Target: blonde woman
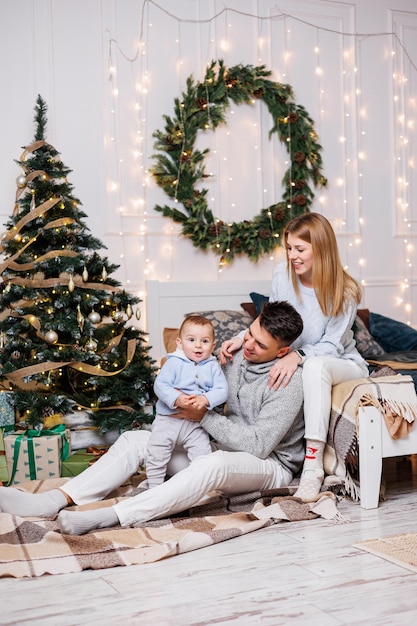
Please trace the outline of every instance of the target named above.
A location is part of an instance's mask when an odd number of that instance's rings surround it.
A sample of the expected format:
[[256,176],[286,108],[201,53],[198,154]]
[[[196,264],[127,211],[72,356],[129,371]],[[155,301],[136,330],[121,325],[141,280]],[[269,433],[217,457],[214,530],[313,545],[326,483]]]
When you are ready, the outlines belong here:
[[[276,389],[281,385],[285,387],[299,366],[303,367],[303,383],[306,453],[300,483],[295,495],[306,501],[315,499],[320,491],[324,477],[323,464],[323,454],[328,432],[331,409],[331,394],[332,386],[345,381],[369,376],[367,364],[357,350],[352,329],[361,295],[361,286],[342,268],[335,234],[331,225],[325,217],[317,213],[306,213],[287,223],[284,233],[287,260],[276,267],[273,278],[270,301],[285,300],[292,304],[302,317],[304,326],[302,334],[292,345],[289,353],[277,361],[270,369],[270,386]],[[233,357],[231,353],[241,345],[241,338],[237,337],[223,344],[221,353],[222,362]]]

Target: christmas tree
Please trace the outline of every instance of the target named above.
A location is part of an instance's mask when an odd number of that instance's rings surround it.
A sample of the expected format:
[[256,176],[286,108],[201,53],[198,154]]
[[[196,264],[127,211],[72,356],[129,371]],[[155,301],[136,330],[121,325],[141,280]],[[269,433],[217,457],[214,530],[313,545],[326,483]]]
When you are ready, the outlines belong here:
[[45,140],[47,107],[43,99],[38,95],[35,110],[36,132],[33,143],[25,148],[18,162],[23,171],[16,180],[17,188],[14,209],[1,240],[1,250],[5,258],[0,264],[0,389],[14,392],[9,394],[15,408],[29,425],[42,429],[45,419],[57,414],[62,416],[77,409],[86,410],[103,433],[112,429],[125,430],[152,421],[152,414],[146,406],[153,397],[154,363],[150,357],[144,333],[131,322],[140,318],[139,298],[129,295],[111,275],[119,268],[97,252],[105,246],[93,236],[83,220],[86,216],[67,178],[71,171],[63,163],[57,150]]

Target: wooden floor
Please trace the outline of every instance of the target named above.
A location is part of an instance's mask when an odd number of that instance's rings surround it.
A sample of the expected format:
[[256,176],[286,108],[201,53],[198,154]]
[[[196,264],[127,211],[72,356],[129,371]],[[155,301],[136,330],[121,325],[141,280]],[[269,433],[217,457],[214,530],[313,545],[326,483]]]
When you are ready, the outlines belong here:
[[337,508],[351,522],[340,525],[319,519],[307,522],[283,523],[207,548],[152,564],[29,579],[0,579],[0,624],[56,626],[82,625],[203,626],[223,624],[277,626],[283,625],[333,626],[345,624],[360,626],[408,626],[417,620],[417,574],[352,547],[355,542],[375,537],[417,531],[417,457],[410,460],[390,459],[384,461],[384,471],[387,483],[387,499],[375,510],[365,511],[357,504],[344,499]]

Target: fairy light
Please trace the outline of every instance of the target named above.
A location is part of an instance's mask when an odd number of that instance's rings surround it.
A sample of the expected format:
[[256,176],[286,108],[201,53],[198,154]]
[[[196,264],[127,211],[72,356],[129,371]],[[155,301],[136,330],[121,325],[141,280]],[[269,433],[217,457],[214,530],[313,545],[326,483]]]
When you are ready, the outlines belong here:
[[[411,218],[412,192],[413,184],[410,188],[410,181],[417,182],[415,171],[412,143],[414,127],[415,107],[415,95],[405,73],[408,59],[408,71],[410,76],[412,70],[410,57],[403,54],[403,48],[399,44],[397,39],[393,37],[391,56],[391,60],[393,95],[393,113],[397,122],[394,126],[394,140],[395,156],[394,160],[396,221],[396,232],[402,236],[403,250],[404,281],[400,288],[401,292],[415,283],[413,265],[414,247],[408,238],[414,235],[414,222]],[[412,297],[406,300],[398,297],[397,302],[404,312],[406,317],[406,322],[410,324],[412,317]]]
[[[339,168],[330,181],[330,190],[342,213],[338,233],[346,243],[346,254],[352,273],[365,283],[362,272],[366,265],[366,257],[363,253],[363,229],[367,227],[363,215],[363,179],[370,153],[366,142],[367,108],[361,89],[361,46],[368,38],[352,34],[337,33],[343,46],[342,81],[344,93],[343,129],[339,133],[339,150],[343,153],[344,171]],[[415,186],[415,165],[413,135],[415,131],[415,105],[412,101],[410,80],[400,62],[397,48],[392,54],[395,122],[395,209],[397,233],[408,239],[415,236],[412,215],[412,191]],[[120,195],[124,193],[123,176],[117,179],[117,185],[111,193],[121,198],[114,205],[124,209],[119,212],[121,221],[124,215],[133,214],[141,217],[141,224],[136,226],[138,240],[137,251],[143,258],[150,257],[146,210],[147,190],[151,177],[144,166],[151,146],[146,146],[147,114],[149,85],[145,83],[143,70],[148,62],[147,46],[152,30],[152,22],[149,18],[149,9],[165,11],[156,5],[145,0],[142,28],[137,57],[142,62],[135,65],[134,71],[141,74],[135,98],[134,108],[137,115],[137,143],[131,153],[143,188],[142,204]],[[296,56],[292,48],[290,23],[293,18],[274,7],[267,18],[256,15],[246,17],[256,19],[258,26],[256,54],[260,64],[269,55],[273,61],[278,50],[282,63],[283,70],[279,80],[290,83],[290,75],[295,72],[292,64]],[[230,149],[220,151],[218,133],[208,132],[204,140],[213,144],[217,149],[210,150],[210,190],[208,196],[214,214],[229,224],[241,202],[234,196],[236,178],[229,169],[225,177],[223,166],[228,166],[235,153]],[[232,16],[240,10],[226,9],[206,20],[207,27],[199,42],[203,49],[206,35],[206,54],[202,53],[203,60],[224,57],[231,54],[239,34]],[[304,26],[314,28],[316,33],[313,62],[317,90],[318,110],[317,120],[318,132],[331,113],[327,101],[328,68],[322,55],[321,34],[329,30],[304,22]],[[255,161],[256,181],[263,199],[270,194],[276,197],[274,185],[279,185],[279,177],[275,176],[272,185],[268,177],[271,168],[263,145],[259,140],[252,146]],[[178,225],[171,226],[164,231],[169,240],[169,245],[163,245],[165,265],[160,267],[160,258],[155,260],[154,267],[161,276],[173,276],[172,260],[177,248]],[[181,24],[185,21],[168,12],[167,14],[178,23],[178,33],[173,42],[176,48],[179,84],[183,87],[185,73],[182,41]],[[119,102],[125,95],[117,84],[117,63],[113,62],[107,69],[115,86],[111,95],[114,99],[113,116],[117,119]],[[408,290],[413,283],[414,258],[415,252],[408,241],[404,246],[404,277],[409,279]],[[282,29],[283,38],[270,40],[262,30],[263,24],[272,18],[274,27]],[[326,192],[316,196],[316,201],[324,210],[328,202]],[[113,147],[118,141],[118,135],[113,131],[107,142]],[[262,116],[256,130],[262,141]],[[219,153],[228,160],[218,161]],[[123,172],[124,163],[119,161],[119,166]],[[151,266],[148,258],[147,277]],[[210,126],[210,109],[207,122]],[[262,206],[269,204],[262,199]]]

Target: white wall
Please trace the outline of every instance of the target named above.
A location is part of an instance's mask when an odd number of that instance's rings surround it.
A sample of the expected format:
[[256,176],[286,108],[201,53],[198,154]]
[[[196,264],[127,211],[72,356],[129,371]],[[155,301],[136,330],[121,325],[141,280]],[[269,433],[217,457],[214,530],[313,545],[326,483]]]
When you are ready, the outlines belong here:
[[[70,179],[88,217],[90,230],[108,246],[107,256],[121,266],[117,276],[128,290],[143,294],[145,279],[175,280],[234,281],[241,279],[268,279],[282,251],[255,264],[241,256],[219,274],[218,257],[195,248],[179,234],[178,226],[152,209],[157,204],[172,204],[146,172],[152,163],[154,130],[163,128],[163,115],[173,115],[173,99],[180,96],[190,73],[200,80],[209,61],[223,58],[227,66],[264,64],[273,71],[272,80],[291,83],[298,103],[304,105],[315,122],[323,149],[324,173],[330,181],[327,190],[317,192],[314,210],[325,213],[337,231],[341,255],[350,272],[364,283],[364,306],[417,326],[416,278],[417,178],[415,167],[417,86],[417,12],[415,0],[357,0],[349,3],[318,0],[194,0],[1,0],[0,5],[0,35],[2,94],[0,101],[1,148],[0,153],[1,220],[4,224],[13,208],[21,147],[28,145],[34,136],[33,113],[38,92],[48,102],[48,140],[58,149],[65,164],[73,170]],[[217,175],[210,180],[211,207],[217,216],[229,222],[252,218],[260,209],[281,199],[280,178],[285,154],[277,139],[267,140],[271,121],[261,101],[252,108],[235,106],[224,129],[202,134],[199,145],[211,148],[206,167]],[[246,177],[239,177],[244,153]],[[256,122],[257,136],[248,131]]]

